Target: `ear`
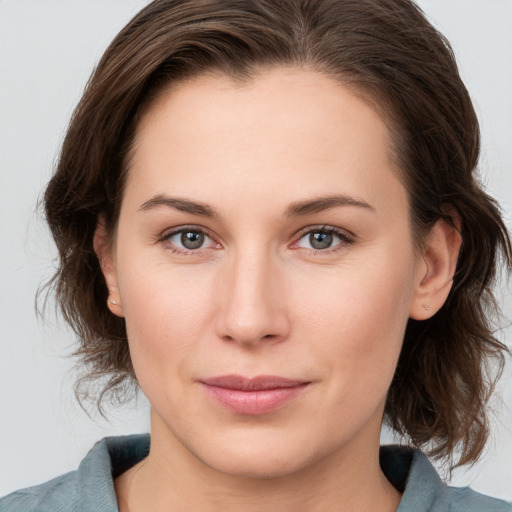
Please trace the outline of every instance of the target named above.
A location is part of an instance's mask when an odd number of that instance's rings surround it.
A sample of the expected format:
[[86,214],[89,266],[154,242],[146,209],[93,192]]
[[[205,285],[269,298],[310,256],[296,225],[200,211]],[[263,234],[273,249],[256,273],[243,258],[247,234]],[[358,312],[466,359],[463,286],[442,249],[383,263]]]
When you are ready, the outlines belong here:
[[93,246],[101,268],[109,293],[107,301],[107,305],[110,311],[117,316],[123,317],[124,313],[121,300],[118,289],[115,259],[115,255],[107,231],[105,221],[103,217],[99,217],[93,240]]
[[418,267],[416,287],[410,309],[410,318],[417,320],[424,320],[433,316],[445,303],[452,286],[462,239],[460,233],[460,219],[457,215],[453,220],[455,227],[443,219],[439,219],[432,228],[428,236],[422,255],[423,262]]

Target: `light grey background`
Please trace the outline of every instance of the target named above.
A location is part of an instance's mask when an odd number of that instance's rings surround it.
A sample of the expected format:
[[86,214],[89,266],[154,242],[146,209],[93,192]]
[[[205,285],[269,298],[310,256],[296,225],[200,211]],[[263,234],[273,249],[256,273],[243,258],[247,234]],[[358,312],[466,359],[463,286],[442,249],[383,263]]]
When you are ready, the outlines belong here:
[[[74,401],[72,361],[64,356],[72,352],[74,345],[73,334],[50,313],[44,323],[37,320],[34,311],[34,296],[39,284],[51,275],[55,253],[47,231],[36,211],[36,202],[49,176],[71,113],[95,64],[111,39],[147,1],[140,0],[0,0],[0,227],[1,243],[0,288],[0,494],[41,482],[74,468],[95,441],[103,436],[148,431],[148,407],[145,400],[112,413],[108,422],[97,415],[89,418]],[[464,78],[475,101],[483,132],[483,154],[481,166],[488,190],[501,202],[510,227],[512,215],[512,0],[421,0],[420,4],[438,27],[448,36],[454,46]],[[512,366],[509,362],[493,406],[496,411],[492,437],[485,455],[473,469],[456,471],[452,480],[455,485],[470,485],[482,492],[512,500]],[[502,292],[505,313],[512,319],[512,296],[504,285]],[[510,327],[501,332],[502,339],[512,346],[512,331]],[[389,440],[390,434],[385,432],[382,438]]]

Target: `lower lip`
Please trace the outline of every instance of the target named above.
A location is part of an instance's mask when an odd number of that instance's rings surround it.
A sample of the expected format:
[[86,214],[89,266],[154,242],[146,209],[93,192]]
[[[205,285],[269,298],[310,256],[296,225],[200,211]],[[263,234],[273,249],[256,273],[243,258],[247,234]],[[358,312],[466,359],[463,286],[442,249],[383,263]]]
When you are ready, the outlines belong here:
[[306,383],[295,386],[271,389],[246,391],[203,384],[208,394],[221,404],[236,413],[248,415],[259,415],[271,412],[283,406],[294,398],[304,390],[308,384]]

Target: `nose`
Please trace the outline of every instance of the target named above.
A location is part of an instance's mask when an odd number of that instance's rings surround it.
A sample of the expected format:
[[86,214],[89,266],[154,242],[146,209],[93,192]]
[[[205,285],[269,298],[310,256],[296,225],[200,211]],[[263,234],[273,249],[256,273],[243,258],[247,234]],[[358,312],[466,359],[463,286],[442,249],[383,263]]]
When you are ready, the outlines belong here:
[[227,265],[222,274],[218,289],[220,301],[216,322],[217,336],[226,341],[232,341],[247,347],[253,347],[265,343],[275,343],[283,341],[288,337],[290,330],[290,324],[286,306],[283,271],[280,267],[279,262],[275,261],[267,254],[252,254],[245,257],[240,255]]

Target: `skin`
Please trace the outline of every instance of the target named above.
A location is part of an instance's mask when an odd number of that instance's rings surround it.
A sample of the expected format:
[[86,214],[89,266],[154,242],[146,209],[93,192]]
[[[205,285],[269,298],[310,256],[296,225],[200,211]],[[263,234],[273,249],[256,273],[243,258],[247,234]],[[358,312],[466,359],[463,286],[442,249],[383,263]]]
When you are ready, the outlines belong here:
[[[443,221],[436,223],[422,252],[414,247],[409,219],[407,195],[395,169],[388,129],[375,111],[352,92],[326,76],[305,69],[275,68],[263,71],[241,86],[228,77],[212,74],[177,84],[164,91],[145,113],[139,125],[117,229],[112,246],[100,222],[94,242],[110,292],[109,306],[113,314],[125,317],[131,355],[139,384],[151,403],[151,451],[147,459],[115,480],[121,511],[167,510],[378,511],[395,511],[401,497],[381,473],[378,458],[379,438],[386,396],[398,359],[408,318],[425,319],[440,309],[449,291],[460,242],[457,234]],[[253,416],[238,414],[216,403],[205,391],[199,380],[226,374],[247,376],[274,375],[310,382],[294,399],[270,413]],[[206,232],[203,245],[193,252],[182,245],[178,229]],[[197,210],[183,211],[183,203],[170,202],[169,198],[191,201],[215,211],[214,217]],[[330,238],[331,246],[324,249],[312,244],[311,233]],[[304,204],[334,196],[338,199],[308,208]]]

